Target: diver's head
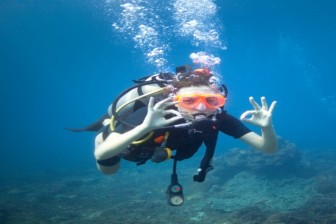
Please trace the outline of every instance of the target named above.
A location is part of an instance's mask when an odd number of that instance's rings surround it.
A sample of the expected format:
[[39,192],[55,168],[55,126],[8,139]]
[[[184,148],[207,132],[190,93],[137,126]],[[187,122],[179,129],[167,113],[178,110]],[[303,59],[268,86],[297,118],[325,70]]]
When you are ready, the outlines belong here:
[[198,118],[196,117],[208,117],[217,113],[220,109],[225,104],[226,98],[226,88],[219,84],[219,78],[211,74],[209,68],[200,68],[202,69],[197,69],[192,72],[187,76],[185,76],[181,79],[176,79],[173,85],[177,90],[174,99],[176,101],[178,101],[177,107],[179,111],[187,120],[193,120]]
[[217,113],[220,107],[221,107],[225,104],[226,98],[221,94],[217,91],[213,90],[211,87],[204,85],[197,86],[183,87],[176,93],[174,100],[178,101],[177,105],[176,105],[179,111],[188,120],[192,120],[199,116],[203,115],[203,117],[208,117],[212,115]]

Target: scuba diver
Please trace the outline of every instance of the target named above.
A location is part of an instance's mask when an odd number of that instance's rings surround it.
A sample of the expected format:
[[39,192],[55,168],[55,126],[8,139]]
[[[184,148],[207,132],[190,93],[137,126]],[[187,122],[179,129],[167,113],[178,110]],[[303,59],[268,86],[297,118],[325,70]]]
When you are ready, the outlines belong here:
[[[213,169],[212,162],[219,131],[240,140],[255,148],[267,153],[274,153],[277,149],[277,139],[272,122],[272,114],[276,104],[276,100],[268,107],[265,97],[261,97],[261,106],[252,97],[248,98],[254,109],[244,112],[239,119],[232,116],[224,110],[228,92],[226,86],[220,82],[219,78],[206,67],[193,70],[190,66],[181,66],[176,68],[176,73],[162,73],[143,78],[134,82],[138,83],[118,96],[109,108],[108,113],[96,122],[86,128],[70,130],[77,131],[98,131],[95,141],[94,155],[96,160],[98,169],[105,174],[114,174],[120,167],[121,159],[132,161],[140,165],[149,160],[158,163],[170,159],[174,160],[171,181],[166,192],[169,204],[174,206],[181,205],[184,201],[182,186],[178,181],[176,169],[177,162],[192,157],[204,143],[206,148],[205,153],[196,174],[192,177],[195,182],[204,182],[207,172]],[[242,121],[261,128],[261,135],[254,132],[244,125]]]

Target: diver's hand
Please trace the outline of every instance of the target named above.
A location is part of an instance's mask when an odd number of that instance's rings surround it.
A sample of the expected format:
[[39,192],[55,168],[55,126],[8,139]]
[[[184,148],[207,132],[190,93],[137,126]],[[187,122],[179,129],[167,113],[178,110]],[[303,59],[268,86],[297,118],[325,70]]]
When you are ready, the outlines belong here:
[[[167,109],[167,107],[174,105],[179,102],[171,102],[172,98],[170,97],[159,102],[154,105],[155,102],[153,97],[151,97],[149,101],[147,114],[142,124],[143,125],[149,129],[152,130],[163,127],[172,123],[184,117],[177,111],[172,109]],[[176,115],[168,119],[163,116],[167,115]]]
[[272,126],[272,114],[274,109],[277,102],[275,101],[274,100],[269,108],[268,107],[265,97],[261,97],[261,101],[262,105],[260,108],[260,105],[256,103],[253,97],[250,97],[249,100],[252,105],[253,105],[254,109],[255,110],[249,110],[243,113],[240,118],[241,120],[256,126],[263,128]]

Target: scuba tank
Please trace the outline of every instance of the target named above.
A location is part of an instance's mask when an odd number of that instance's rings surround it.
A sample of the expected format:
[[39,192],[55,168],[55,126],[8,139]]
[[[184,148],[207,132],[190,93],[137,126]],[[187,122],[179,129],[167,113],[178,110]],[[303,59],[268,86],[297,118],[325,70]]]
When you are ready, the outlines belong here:
[[101,118],[85,127],[81,128],[64,128],[68,130],[78,132],[88,131],[97,132],[102,131],[103,127],[106,131],[106,120],[110,118],[110,131],[116,131],[120,133],[123,133],[133,128],[142,122],[147,112],[147,107],[150,97],[152,96],[159,100],[165,97],[170,93],[174,91],[174,88],[170,85],[174,79],[178,77],[183,78],[191,74],[191,67],[186,65],[184,66],[180,66],[176,68],[176,73],[164,72],[141,78],[133,81],[136,84],[122,92],[112,103],[108,108],[107,112]]
[[150,97],[154,97],[158,100],[162,99],[168,95],[171,91],[172,87],[169,87],[169,82],[172,78],[172,73],[162,73],[143,78],[133,81],[137,84],[127,89],[119,95],[109,107],[108,112],[111,118],[110,127],[112,131],[116,131],[122,133],[140,124],[147,113],[147,107]]

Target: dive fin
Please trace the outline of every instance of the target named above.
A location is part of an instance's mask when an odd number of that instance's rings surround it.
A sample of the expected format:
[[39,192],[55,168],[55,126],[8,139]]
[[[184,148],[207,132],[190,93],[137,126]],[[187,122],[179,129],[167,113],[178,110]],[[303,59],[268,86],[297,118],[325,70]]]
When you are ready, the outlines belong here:
[[99,119],[93,123],[83,128],[64,128],[67,130],[75,132],[80,132],[89,131],[96,132],[100,131],[103,126],[104,128],[103,122],[105,119],[109,119],[111,117],[106,113]]

